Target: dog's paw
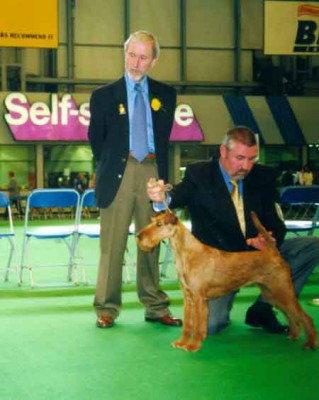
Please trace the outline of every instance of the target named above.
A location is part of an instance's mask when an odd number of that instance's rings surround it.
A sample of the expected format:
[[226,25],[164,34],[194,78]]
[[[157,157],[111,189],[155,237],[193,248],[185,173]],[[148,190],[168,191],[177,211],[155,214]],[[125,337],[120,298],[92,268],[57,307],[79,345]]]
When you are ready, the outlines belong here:
[[303,344],[303,348],[307,350],[316,350],[318,346],[318,344],[317,340],[312,341],[308,340]]
[[178,340],[176,341],[175,341],[171,343],[172,347],[181,349],[185,350],[187,346],[187,343],[183,342],[185,341]]
[[191,352],[195,352],[199,350],[200,350],[201,346],[200,344],[191,343],[187,345],[184,349],[187,351]]
[[300,333],[294,332],[296,333],[294,333],[290,331],[289,330],[288,339],[291,340],[299,340],[300,338]]

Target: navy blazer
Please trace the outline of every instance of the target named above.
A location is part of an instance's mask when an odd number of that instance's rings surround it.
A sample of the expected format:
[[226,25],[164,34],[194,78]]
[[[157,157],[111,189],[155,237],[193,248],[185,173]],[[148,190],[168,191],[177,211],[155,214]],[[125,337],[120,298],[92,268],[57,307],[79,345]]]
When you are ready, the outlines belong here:
[[267,230],[272,231],[279,247],[285,237],[285,226],[278,216],[275,207],[275,202],[277,198],[276,181],[276,173],[272,168],[262,165],[256,164],[244,180],[243,185],[244,194],[243,199],[245,211],[246,231],[246,237],[244,237],[239,224],[234,206],[227,187],[220,170],[218,161],[201,161],[187,166],[183,181],[174,188],[170,205],[172,208],[188,206],[192,223],[192,232],[201,242],[225,251],[238,251],[251,250],[246,243],[246,239],[254,237],[258,234],[249,215],[254,210]]
[[[96,162],[96,171],[95,192],[97,207],[104,208],[109,206],[117,192],[124,174],[129,152],[129,121],[127,92],[125,80],[123,76],[120,80],[99,88],[93,92],[90,101],[91,118],[88,133],[89,139]],[[155,151],[159,177],[167,181],[168,175],[168,147],[170,134],[173,123],[176,104],[176,93],[175,89],[161,82],[148,78],[150,102],[155,98],[162,102],[159,110],[152,110]]]

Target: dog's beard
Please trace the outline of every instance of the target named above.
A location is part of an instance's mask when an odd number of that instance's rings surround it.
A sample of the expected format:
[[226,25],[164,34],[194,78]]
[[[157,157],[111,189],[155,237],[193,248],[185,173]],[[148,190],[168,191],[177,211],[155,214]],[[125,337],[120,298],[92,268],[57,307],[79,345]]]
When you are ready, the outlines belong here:
[[137,240],[137,244],[140,249],[145,252],[149,252],[153,251],[155,246],[157,245],[155,244],[152,246],[147,245],[143,244],[143,242],[138,239]]

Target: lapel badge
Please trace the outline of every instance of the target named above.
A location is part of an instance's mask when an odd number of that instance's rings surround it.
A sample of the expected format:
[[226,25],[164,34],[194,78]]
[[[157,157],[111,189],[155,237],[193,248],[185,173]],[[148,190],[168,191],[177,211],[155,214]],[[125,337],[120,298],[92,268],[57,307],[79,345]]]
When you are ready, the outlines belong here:
[[126,110],[123,104],[121,104],[123,103],[119,104],[118,108],[119,112],[120,115],[124,115],[126,114]]

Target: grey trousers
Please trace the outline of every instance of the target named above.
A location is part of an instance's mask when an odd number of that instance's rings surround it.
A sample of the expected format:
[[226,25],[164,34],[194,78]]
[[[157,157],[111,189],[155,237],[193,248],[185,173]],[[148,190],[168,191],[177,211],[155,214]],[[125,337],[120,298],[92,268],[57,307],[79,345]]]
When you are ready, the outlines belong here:
[[[122,280],[123,260],[126,248],[130,222],[134,219],[136,231],[150,223],[150,219],[154,212],[146,192],[146,184],[150,177],[158,177],[156,161],[147,159],[141,163],[132,158],[129,158],[120,187],[114,200],[109,207],[100,209],[101,232],[100,237],[100,257],[94,305],[97,315],[111,316],[115,318],[119,315],[122,299]],[[157,318],[167,314],[169,301],[167,295],[159,289],[159,270],[158,266],[159,246],[154,251],[147,253],[137,250],[137,257],[136,276],[138,297],[145,307],[145,316],[152,318]]]
[[[289,238],[284,241],[280,248],[281,254],[291,268],[292,278],[297,296],[300,294],[304,285],[316,266],[319,265],[319,238],[312,236],[299,236],[297,237]],[[208,326],[208,334],[215,334],[219,332],[230,324],[230,312],[232,308],[236,293],[236,292],[230,294],[208,302],[209,309]],[[266,302],[261,296],[255,302]]]

